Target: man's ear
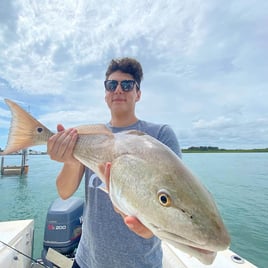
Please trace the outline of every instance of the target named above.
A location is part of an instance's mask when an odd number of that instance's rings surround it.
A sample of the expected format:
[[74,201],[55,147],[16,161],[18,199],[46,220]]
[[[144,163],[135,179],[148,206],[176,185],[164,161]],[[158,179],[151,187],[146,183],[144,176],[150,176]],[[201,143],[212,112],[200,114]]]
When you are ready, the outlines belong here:
[[137,90],[139,91],[136,91],[137,95],[136,98],[136,102],[140,100],[141,96],[141,90]]

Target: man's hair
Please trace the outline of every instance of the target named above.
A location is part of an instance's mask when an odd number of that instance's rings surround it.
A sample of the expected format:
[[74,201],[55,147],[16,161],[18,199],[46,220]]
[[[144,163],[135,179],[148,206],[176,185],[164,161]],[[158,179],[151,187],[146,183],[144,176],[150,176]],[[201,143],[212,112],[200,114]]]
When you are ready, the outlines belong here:
[[105,75],[107,80],[108,78],[113,72],[120,71],[124,73],[127,73],[133,76],[134,79],[138,84],[140,86],[141,81],[143,77],[143,73],[141,65],[138,61],[133,58],[124,57],[126,58],[112,59],[108,67]]

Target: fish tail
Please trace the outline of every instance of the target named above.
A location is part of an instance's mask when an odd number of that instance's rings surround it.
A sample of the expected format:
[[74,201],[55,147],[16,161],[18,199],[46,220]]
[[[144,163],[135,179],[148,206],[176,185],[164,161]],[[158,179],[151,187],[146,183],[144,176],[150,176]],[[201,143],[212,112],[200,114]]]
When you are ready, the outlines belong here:
[[9,131],[8,141],[5,150],[0,154],[7,154],[21,150],[28,147],[37,145],[46,144],[49,137],[53,135],[53,133],[27,112],[14,102],[10,100],[5,99],[6,104],[8,105],[11,111],[12,115],[11,125]]

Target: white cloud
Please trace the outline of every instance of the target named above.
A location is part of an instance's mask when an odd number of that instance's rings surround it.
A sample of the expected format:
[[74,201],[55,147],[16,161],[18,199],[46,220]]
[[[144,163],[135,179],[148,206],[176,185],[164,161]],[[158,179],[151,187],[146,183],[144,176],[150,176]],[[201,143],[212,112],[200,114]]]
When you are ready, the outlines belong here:
[[[17,29],[13,32],[15,40],[9,40],[9,45],[1,52],[2,64],[5,63],[5,69],[0,74],[5,79],[14,87],[28,92],[32,94],[59,94],[64,92],[64,82],[73,71],[73,68],[77,65],[91,64],[108,57],[110,53],[117,55],[132,54],[137,54],[138,48],[142,45],[144,49],[154,50],[155,56],[160,60],[176,53],[189,53],[191,49],[199,43],[198,36],[198,29],[202,15],[202,7],[199,1],[185,1],[179,6],[176,1],[153,1],[149,2],[139,1],[125,1],[121,3],[105,2],[66,1],[62,2],[38,1],[17,1],[16,20]],[[170,36],[175,38],[177,42],[171,42]],[[134,23],[136,27],[131,27]]]
[[223,116],[219,117],[210,121],[206,121],[202,119],[197,120],[199,121],[193,122],[193,129],[205,129],[210,128],[217,129],[228,128],[232,127],[236,124],[231,118],[227,118]]
[[[268,117],[267,104],[267,83],[268,57],[266,52],[268,31],[266,26],[268,2],[262,1],[257,3],[253,0],[215,1],[138,0],[134,2],[130,0],[120,2],[113,0],[108,2],[103,0],[97,1],[74,0],[58,1],[41,1],[5,0],[0,2],[0,98],[6,97],[23,102],[24,108],[30,107],[31,113],[54,129],[58,122],[72,126],[82,123],[109,121],[109,112],[104,102],[103,80],[106,67],[112,57],[135,56],[143,65],[145,79],[142,85],[142,100],[137,107],[139,117],[152,121],[170,124],[178,134],[182,147],[199,144],[204,145],[212,143],[225,146],[254,146],[265,147],[268,142],[265,134],[267,129],[264,123],[256,123]],[[7,131],[6,108],[0,101],[0,126],[1,130]]]
[[10,116],[10,112],[4,109],[0,108],[0,111],[1,117],[5,118],[9,118]]
[[40,116],[38,120],[48,127],[55,130],[56,128],[56,124],[61,123],[62,125],[63,123],[66,128],[71,127],[73,127],[86,124],[94,124],[102,122],[106,122],[104,121],[108,119],[105,113],[103,113],[103,110],[91,109],[87,109],[89,110],[69,110],[65,111],[63,110],[56,112],[48,113],[42,116]]

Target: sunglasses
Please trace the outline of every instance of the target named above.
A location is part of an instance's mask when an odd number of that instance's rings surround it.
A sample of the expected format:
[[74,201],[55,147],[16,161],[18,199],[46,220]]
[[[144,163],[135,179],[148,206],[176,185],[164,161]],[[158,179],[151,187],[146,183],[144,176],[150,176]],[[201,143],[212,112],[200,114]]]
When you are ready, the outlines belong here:
[[105,89],[110,92],[114,92],[116,89],[119,83],[120,83],[121,89],[125,92],[129,92],[134,89],[135,84],[139,90],[139,86],[138,83],[134,80],[124,80],[120,81],[114,80],[105,80],[104,83]]

